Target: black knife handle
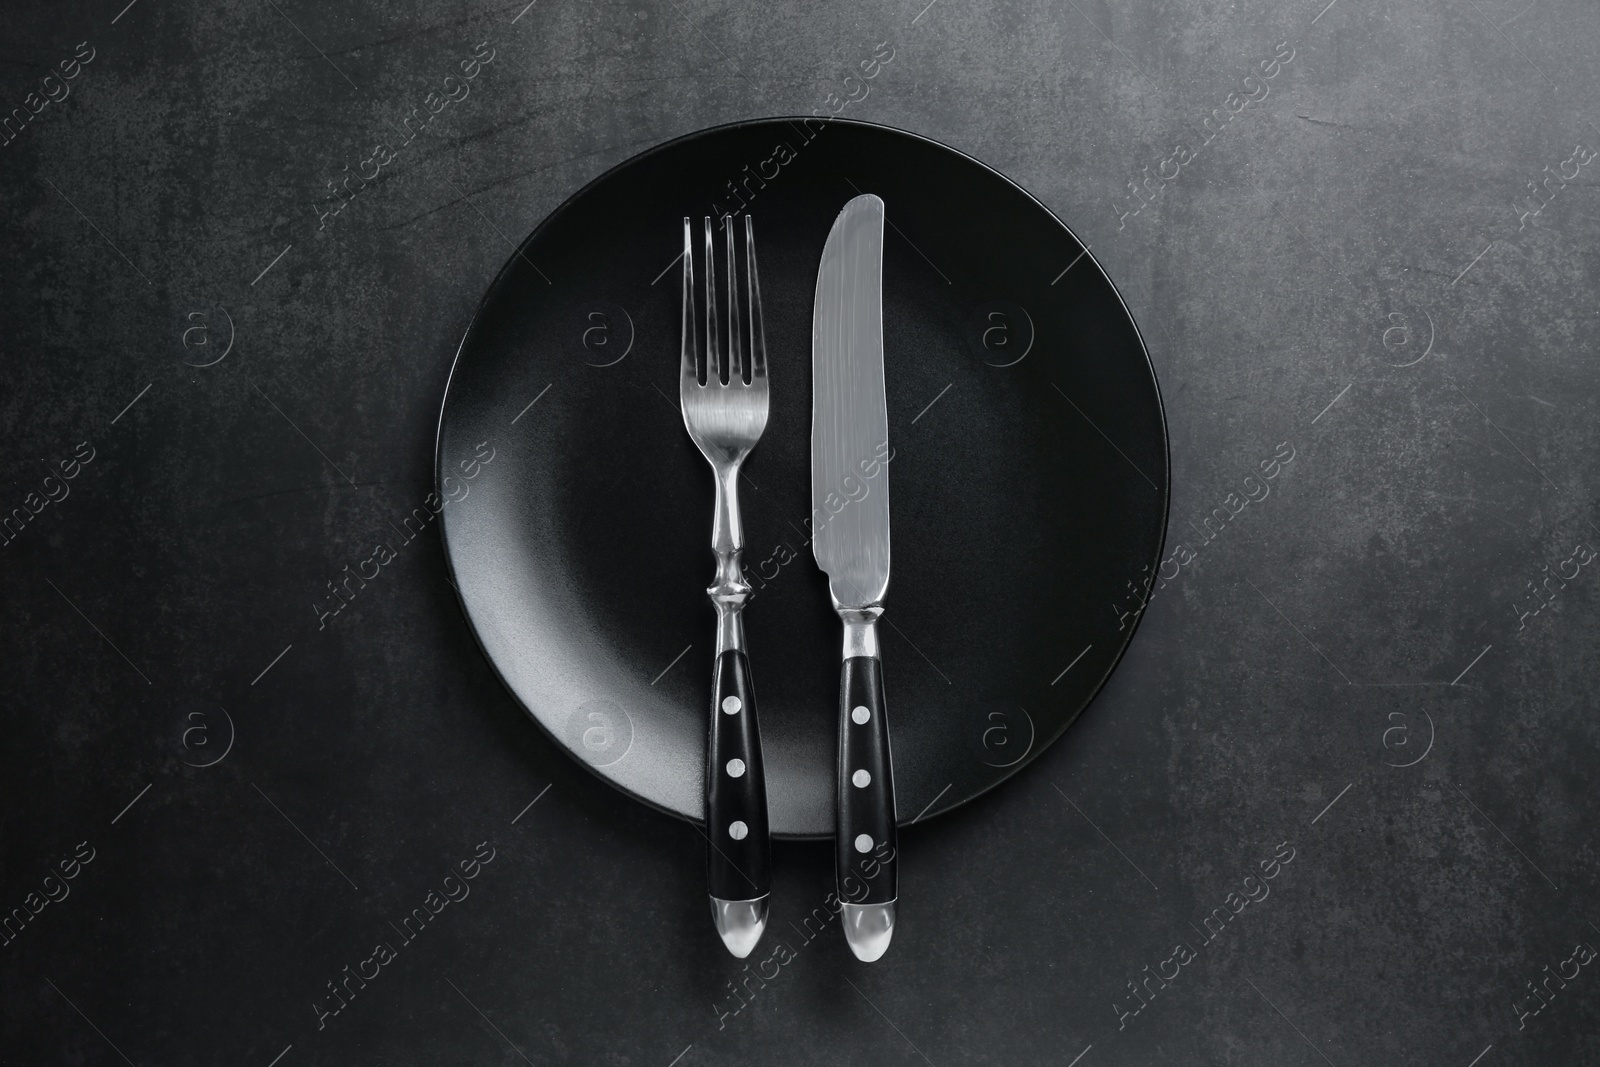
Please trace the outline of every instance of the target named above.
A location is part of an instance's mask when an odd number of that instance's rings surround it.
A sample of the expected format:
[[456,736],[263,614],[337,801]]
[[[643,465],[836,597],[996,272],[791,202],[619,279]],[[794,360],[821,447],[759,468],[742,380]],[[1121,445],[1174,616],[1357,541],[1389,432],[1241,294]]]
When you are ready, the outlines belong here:
[[896,819],[889,736],[881,661],[872,656],[845,658],[841,672],[839,750],[837,773],[836,844],[836,879],[840,901],[855,904],[884,904],[897,899]]
[[721,653],[716,660],[706,768],[706,832],[708,839],[708,888],[711,896],[724,900],[749,900],[767,895],[770,890],[770,846],[766,796],[757,713],[748,659],[743,651],[731,649]]

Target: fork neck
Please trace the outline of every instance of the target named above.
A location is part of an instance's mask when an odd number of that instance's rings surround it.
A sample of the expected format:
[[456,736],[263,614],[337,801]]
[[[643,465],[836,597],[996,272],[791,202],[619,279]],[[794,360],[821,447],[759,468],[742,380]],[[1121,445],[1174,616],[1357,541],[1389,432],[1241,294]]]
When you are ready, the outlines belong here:
[[742,462],[721,462],[713,465],[714,473],[715,493],[712,547],[720,559],[724,554],[741,550],[743,546],[742,520],[738,497],[738,482]]
[[717,655],[729,650],[743,650],[745,646],[741,612],[753,589],[744,579],[741,560],[743,537],[737,490],[739,463],[715,469],[715,511],[712,546],[716,559],[716,575],[707,592],[718,615]]

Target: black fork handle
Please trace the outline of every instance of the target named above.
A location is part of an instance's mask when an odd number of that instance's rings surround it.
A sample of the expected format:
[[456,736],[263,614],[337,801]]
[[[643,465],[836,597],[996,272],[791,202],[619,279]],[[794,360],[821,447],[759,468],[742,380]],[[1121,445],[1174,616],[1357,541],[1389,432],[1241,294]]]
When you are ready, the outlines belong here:
[[739,902],[768,895],[771,886],[769,828],[758,719],[748,658],[742,650],[722,651],[716,662],[706,768],[706,804],[708,848],[708,886],[711,897]]

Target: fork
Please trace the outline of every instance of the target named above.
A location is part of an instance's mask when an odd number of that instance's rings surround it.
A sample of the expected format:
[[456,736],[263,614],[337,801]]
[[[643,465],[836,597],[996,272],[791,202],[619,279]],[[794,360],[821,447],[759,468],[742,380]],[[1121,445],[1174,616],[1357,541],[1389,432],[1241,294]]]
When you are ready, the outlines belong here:
[[716,482],[712,546],[716,559],[716,577],[706,591],[717,613],[716,653],[705,773],[709,895],[715,926],[728,950],[739,959],[750,955],[767,925],[770,882],[770,849],[764,774],[755,701],[742,624],[742,610],[752,591],[740,567],[743,537],[737,490],[741,465],[762,436],[769,415],[768,375],[752,220],[744,216],[747,316],[741,314],[732,216],[724,215],[727,321],[727,359],[720,357],[712,219],[704,217],[704,360],[699,357],[691,218],[683,219],[682,325],[680,403],[688,434],[711,465]]

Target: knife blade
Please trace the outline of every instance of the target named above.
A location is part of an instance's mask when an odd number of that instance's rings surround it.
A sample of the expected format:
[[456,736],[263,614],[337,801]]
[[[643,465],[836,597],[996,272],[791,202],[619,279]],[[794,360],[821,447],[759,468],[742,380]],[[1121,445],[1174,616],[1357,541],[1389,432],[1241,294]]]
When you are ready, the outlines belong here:
[[836,880],[846,938],[856,957],[871,963],[888,949],[895,925],[897,886],[895,803],[884,684],[876,627],[889,581],[890,559],[887,409],[883,359],[882,273],[885,208],[881,198],[867,193],[848,201],[830,229],[819,266],[813,316],[812,506],[811,522],[814,559],[829,578],[830,597],[843,625],[836,819]]

